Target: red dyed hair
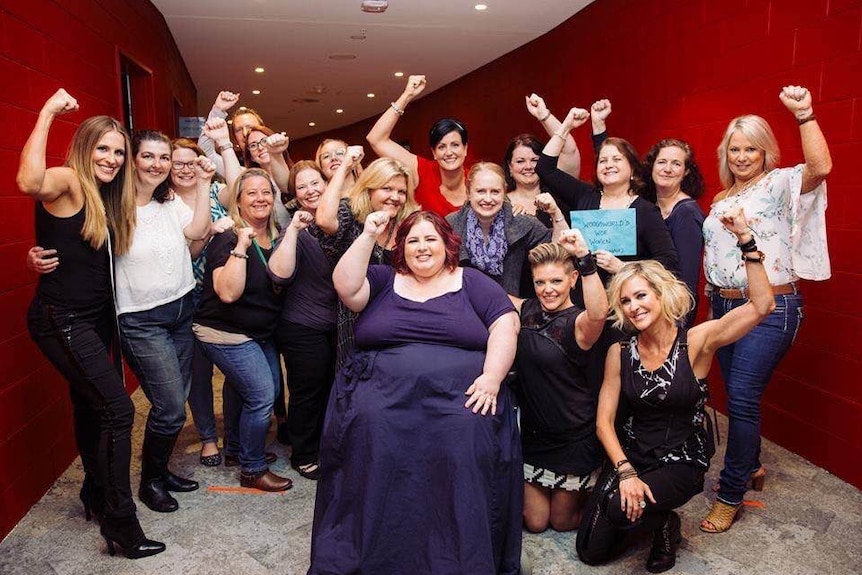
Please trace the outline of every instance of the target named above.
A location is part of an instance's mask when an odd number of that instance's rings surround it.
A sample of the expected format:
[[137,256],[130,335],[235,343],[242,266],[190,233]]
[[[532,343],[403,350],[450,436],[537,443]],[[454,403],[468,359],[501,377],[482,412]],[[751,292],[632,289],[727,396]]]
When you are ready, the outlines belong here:
[[407,236],[413,227],[423,221],[430,222],[440,236],[444,244],[445,252],[444,266],[451,271],[458,267],[461,238],[444,218],[430,211],[415,211],[409,215],[401,222],[396,230],[395,243],[392,258],[392,265],[396,272],[402,274],[410,274],[411,272],[406,262],[405,253],[405,245]]

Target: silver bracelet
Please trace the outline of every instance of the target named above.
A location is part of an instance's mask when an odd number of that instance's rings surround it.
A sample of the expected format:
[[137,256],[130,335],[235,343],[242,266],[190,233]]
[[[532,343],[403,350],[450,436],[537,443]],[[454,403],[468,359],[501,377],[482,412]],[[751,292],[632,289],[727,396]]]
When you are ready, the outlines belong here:
[[399,109],[395,103],[391,101],[390,105],[393,110],[400,116],[404,116],[405,110],[401,109]]

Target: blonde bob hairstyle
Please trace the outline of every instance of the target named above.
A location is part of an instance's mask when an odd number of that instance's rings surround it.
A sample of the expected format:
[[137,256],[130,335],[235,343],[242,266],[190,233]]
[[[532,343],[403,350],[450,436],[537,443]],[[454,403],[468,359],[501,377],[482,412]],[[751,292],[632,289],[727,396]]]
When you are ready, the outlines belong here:
[[237,229],[241,227],[250,227],[250,225],[241,215],[239,209],[238,201],[243,189],[243,183],[247,180],[255,176],[264,178],[270,185],[273,195],[273,210],[268,218],[267,226],[269,235],[273,239],[278,237],[278,229],[274,213],[274,202],[278,201],[277,192],[277,187],[274,183],[269,173],[260,168],[248,168],[243,171],[233,185],[227,208],[230,216],[233,220]]
[[472,190],[474,180],[477,174],[483,171],[489,171],[500,177],[502,182],[501,187],[502,190],[505,194],[507,188],[505,172],[501,166],[492,162],[481,161],[474,164],[469,171],[466,178],[466,183],[468,191]]
[[654,260],[642,260],[625,264],[622,268],[612,279],[607,289],[610,308],[610,317],[613,321],[614,327],[629,332],[636,332],[634,326],[624,314],[621,301],[621,294],[624,284],[629,280],[636,277],[642,277],[656,295],[660,303],[662,317],[674,325],[682,322],[694,305],[694,300],[685,283],[680,280],[670,272],[660,263]]
[[766,120],[759,116],[753,115],[744,115],[731,120],[717,149],[718,163],[720,180],[725,189],[729,189],[734,184],[735,180],[728,163],[727,156],[730,140],[733,134],[738,131],[748,139],[752,144],[764,153],[764,171],[769,172],[776,168],[780,161],[780,152],[778,144],[773,132]]
[[[116,120],[108,116],[101,115],[88,118],[79,125],[72,138],[67,153],[65,165],[73,170],[77,176],[83,194],[85,211],[85,220],[80,235],[94,249],[100,249],[109,239],[109,227],[114,233],[114,254],[121,255],[128,253],[136,220],[135,194],[132,164],[133,158],[130,138],[124,127]],[[114,179],[108,183],[100,183],[95,174],[95,164],[92,158],[93,151],[103,136],[110,132],[117,132],[123,137],[125,150],[125,159]]]
[[552,264],[559,264],[564,268],[566,275],[576,270],[571,256],[559,243],[544,243],[538,245],[529,251],[527,257],[532,270],[541,265]]
[[350,206],[356,220],[364,224],[366,217],[374,211],[371,205],[371,192],[384,187],[390,180],[396,177],[405,177],[407,190],[407,197],[397,214],[393,223],[396,225],[408,215],[420,208],[414,198],[414,182],[410,170],[402,163],[392,158],[379,158],[366,167],[349,192],[349,198]]

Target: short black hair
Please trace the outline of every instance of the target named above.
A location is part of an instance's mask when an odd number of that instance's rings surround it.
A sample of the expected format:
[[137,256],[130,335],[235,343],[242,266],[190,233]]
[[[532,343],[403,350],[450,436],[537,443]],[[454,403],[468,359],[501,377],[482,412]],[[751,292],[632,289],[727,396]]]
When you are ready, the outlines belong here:
[[468,145],[468,133],[466,127],[459,121],[453,118],[444,118],[437,121],[432,127],[429,132],[429,139],[430,147],[433,148],[448,134],[454,131],[458,132],[464,145]]

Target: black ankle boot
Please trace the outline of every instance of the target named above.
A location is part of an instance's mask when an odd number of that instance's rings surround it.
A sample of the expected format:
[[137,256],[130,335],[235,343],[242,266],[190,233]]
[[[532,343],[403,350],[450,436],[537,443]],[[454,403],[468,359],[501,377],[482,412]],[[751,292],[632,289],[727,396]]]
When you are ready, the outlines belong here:
[[98,521],[104,514],[104,493],[102,489],[97,486],[95,482],[89,474],[87,474],[82,485],[79,496],[84,508],[85,516],[86,521],[90,521],[91,517],[95,516]]
[[115,544],[119,546],[127,558],[134,559],[146,557],[160,553],[166,549],[165,543],[147,539],[143,532],[135,514],[119,518],[109,517],[104,517],[100,527],[100,531],[106,542],[110,555],[115,556]]
[[165,513],[177,511],[179,506],[177,501],[169,492],[165,487],[164,481],[160,478],[147,481],[142,481],[138,493],[140,501],[153,511]]
[[654,532],[653,544],[646,565],[647,572],[656,573],[660,573],[673,568],[675,564],[677,547],[681,540],[681,531],[680,533],[681,522],[679,517],[674,511],[668,512],[668,517],[663,526]]
[[199,483],[189,479],[178,476],[167,470],[166,470],[164,474],[163,480],[165,488],[169,491],[178,492],[189,492],[197,490],[199,487]]
[[174,437],[159,435],[146,430],[143,444],[142,455],[141,482],[139,490],[139,499],[150,509],[157,512],[172,512],[178,509],[178,502],[170,494],[167,489],[165,479],[167,472],[167,462],[174,445]]

